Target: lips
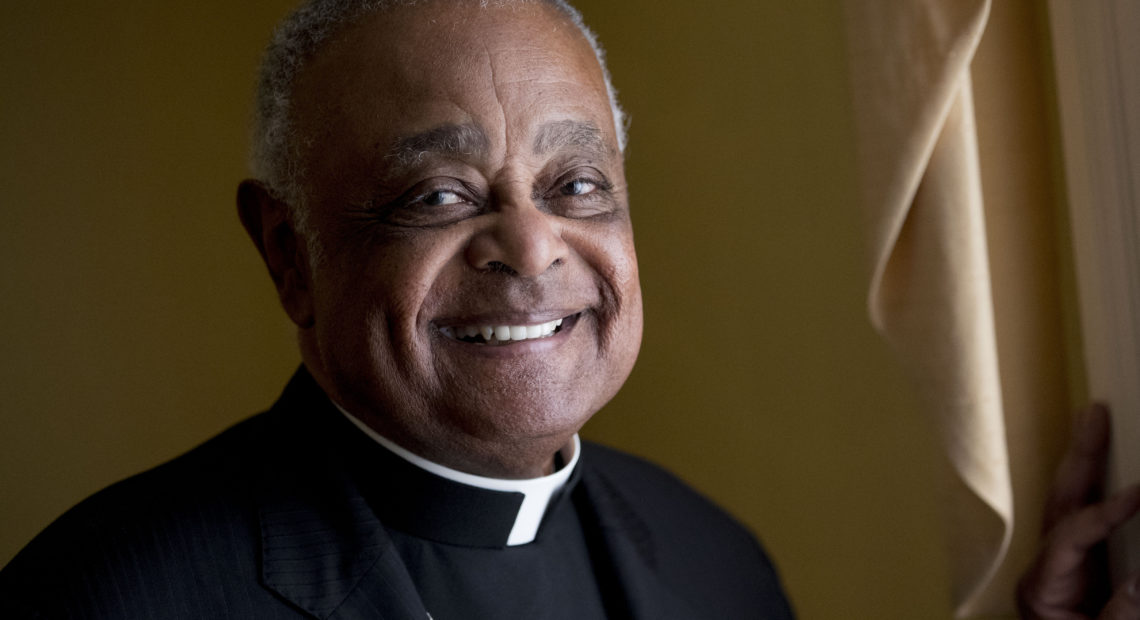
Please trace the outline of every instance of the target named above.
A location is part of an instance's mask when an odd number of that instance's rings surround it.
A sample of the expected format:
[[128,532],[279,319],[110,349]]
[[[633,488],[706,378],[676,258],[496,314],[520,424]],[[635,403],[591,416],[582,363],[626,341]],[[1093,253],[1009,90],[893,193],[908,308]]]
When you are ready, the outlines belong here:
[[447,326],[439,328],[440,333],[451,339],[471,344],[496,346],[529,340],[537,340],[551,337],[561,331],[565,322],[576,318],[577,314],[541,323],[516,324],[494,323],[476,323]]

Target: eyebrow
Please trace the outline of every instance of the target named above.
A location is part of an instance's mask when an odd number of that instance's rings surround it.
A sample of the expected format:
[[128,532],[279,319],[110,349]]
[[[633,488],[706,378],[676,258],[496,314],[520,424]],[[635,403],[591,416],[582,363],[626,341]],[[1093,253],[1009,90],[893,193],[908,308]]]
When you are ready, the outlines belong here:
[[541,155],[551,151],[567,147],[578,147],[583,148],[599,157],[610,155],[612,150],[608,147],[598,127],[590,122],[570,120],[548,122],[541,126],[535,138],[533,148],[534,152]]
[[396,139],[385,155],[385,159],[391,159],[401,166],[416,165],[428,154],[437,154],[459,158],[485,154],[489,149],[489,139],[481,128],[473,124],[444,124],[413,135]]

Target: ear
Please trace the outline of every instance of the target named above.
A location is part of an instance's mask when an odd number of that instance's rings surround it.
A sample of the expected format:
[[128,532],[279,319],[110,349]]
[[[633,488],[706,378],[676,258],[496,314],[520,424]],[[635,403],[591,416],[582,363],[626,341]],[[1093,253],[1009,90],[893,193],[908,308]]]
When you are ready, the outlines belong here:
[[293,322],[301,328],[312,327],[314,320],[311,280],[308,260],[304,244],[293,228],[287,204],[275,198],[261,182],[254,180],[245,180],[239,186],[237,194],[238,213],[244,227],[265,262],[276,288],[283,307]]

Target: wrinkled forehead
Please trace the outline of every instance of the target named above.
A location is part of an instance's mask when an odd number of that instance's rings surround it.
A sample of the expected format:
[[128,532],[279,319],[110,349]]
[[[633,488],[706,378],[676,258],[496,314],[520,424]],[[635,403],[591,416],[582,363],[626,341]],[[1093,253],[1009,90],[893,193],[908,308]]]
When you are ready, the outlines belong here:
[[514,104],[516,109],[532,106],[590,107],[599,125],[614,133],[603,74],[591,47],[576,26],[558,9],[542,2],[514,2],[482,3],[453,0],[436,0],[409,6],[399,6],[377,12],[344,29],[316,55],[299,76],[294,94],[296,121],[303,126],[306,115],[325,116],[339,109],[358,121],[385,112],[405,118],[420,117],[425,128],[443,121],[455,122],[455,108],[476,109],[481,106]]
[[359,19],[345,31],[343,39],[351,37],[354,31],[373,41],[411,49],[423,46],[434,51],[456,50],[465,53],[481,45],[490,45],[499,40],[506,40],[537,50],[541,49],[560,50],[569,56],[584,52],[592,64],[596,64],[592,51],[581,32],[564,12],[547,2],[522,0],[491,2],[479,2],[472,0],[429,0],[421,2],[398,4]]

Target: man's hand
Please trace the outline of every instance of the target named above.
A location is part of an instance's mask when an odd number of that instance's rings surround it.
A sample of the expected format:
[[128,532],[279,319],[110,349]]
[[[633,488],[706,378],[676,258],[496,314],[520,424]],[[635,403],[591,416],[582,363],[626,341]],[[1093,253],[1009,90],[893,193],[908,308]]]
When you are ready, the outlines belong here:
[[1046,507],[1042,547],[1034,563],[1020,581],[1018,589],[1018,604],[1021,617],[1028,620],[1075,620],[1093,618],[1104,620],[1140,620],[1140,574],[1126,580],[1114,594],[1109,588],[1104,543],[1110,532],[1140,510],[1140,485],[1129,488],[1106,500],[1102,500],[1109,440],[1109,417],[1104,405],[1094,405],[1084,412],[1071,444],[1059,468],[1050,499]]

